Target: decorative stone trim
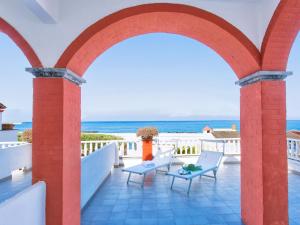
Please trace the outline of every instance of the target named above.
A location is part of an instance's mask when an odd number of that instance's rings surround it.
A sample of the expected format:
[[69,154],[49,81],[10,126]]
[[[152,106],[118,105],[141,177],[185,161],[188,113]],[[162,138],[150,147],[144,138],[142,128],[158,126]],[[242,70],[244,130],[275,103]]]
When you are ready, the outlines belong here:
[[283,80],[288,76],[292,75],[292,72],[288,71],[258,71],[241,79],[235,82],[236,85],[240,85],[241,87],[252,84],[257,82],[269,80]]
[[86,80],[80,77],[70,70],[69,70],[65,68],[26,68],[26,71],[31,73],[36,77],[55,78],[64,78],[74,83],[79,86],[84,83],[86,83]]

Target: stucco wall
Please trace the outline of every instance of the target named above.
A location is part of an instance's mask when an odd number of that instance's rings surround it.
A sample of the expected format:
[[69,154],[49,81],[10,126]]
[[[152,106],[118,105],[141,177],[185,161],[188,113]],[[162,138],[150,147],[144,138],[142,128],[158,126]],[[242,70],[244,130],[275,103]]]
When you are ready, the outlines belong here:
[[0,130],[0,142],[17,142],[18,140],[18,130]]
[[39,182],[19,193],[13,197],[7,200],[0,204],[0,225],[45,225],[45,211],[46,189],[46,184],[43,182]]
[[12,171],[17,169],[22,168],[30,169],[32,166],[32,148],[31,144],[23,144],[17,146],[5,148],[0,150],[0,179],[2,179],[10,176]]
[[83,208],[87,203],[108,175],[109,175],[114,164],[116,152],[118,151],[115,142],[100,149],[89,155],[81,160],[81,208]]

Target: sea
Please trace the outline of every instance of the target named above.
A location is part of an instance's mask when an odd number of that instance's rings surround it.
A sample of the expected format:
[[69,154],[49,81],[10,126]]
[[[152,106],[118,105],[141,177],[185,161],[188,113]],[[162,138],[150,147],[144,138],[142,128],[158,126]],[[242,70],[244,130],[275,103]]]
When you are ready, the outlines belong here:
[[[81,124],[81,132],[100,133],[135,133],[138,128],[145,127],[155,127],[162,133],[201,133],[203,128],[206,126],[213,128],[230,128],[234,123],[239,131],[240,127],[240,120],[200,120],[198,121],[83,121]],[[287,120],[287,130],[300,130],[300,120]],[[32,128],[32,122],[24,122],[19,124],[16,124],[15,128],[21,131]]]

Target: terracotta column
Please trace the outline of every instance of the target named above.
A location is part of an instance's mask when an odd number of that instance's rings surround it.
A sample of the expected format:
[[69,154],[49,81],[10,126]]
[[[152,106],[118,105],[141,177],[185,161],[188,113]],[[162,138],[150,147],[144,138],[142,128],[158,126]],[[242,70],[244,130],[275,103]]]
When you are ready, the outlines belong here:
[[80,225],[80,167],[81,163],[80,158],[80,131],[81,109],[80,103],[81,99],[81,91],[79,85],[84,81],[66,69],[44,68],[30,68],[26,70],[36,75],[33,84],[34,93],[33,102],[33,140],[32,151],[33,149],[32,177],[33,183],[41,180],[46,182],[46,225]]
[[267,71],[260,71],[243,79],[238,82],[241,86],[241,130],[241,212],[244,223],[248,225],[272,225],[276,224],[284,225],[288,225],[288,198],[286,136],[286,88],[284,79],[289,74],[285,72]]

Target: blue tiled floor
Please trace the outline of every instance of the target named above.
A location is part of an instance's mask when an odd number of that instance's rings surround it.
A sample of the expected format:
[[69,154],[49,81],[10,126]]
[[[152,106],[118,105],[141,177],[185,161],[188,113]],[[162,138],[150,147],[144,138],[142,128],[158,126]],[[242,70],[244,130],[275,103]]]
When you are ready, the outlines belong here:
[[[170,177],[160,174],[151,174],[147,177],[144,189],[134,184],[126,185],[127,174],[122,173],[120,169],[114,169],[111,175],[98,191],[88,205],[82,212],[82,225],[109,225],[113,224],[124,225],[142,224],[169,225],[181,224],[186,225],[205,225],[220,224],[233,225],[242,224],[240,220],[240,165],[222,165],[219,170],[217,182],[210,178],[194,179],[191,190],[190,196],[186,196],[187,181],[175,180],[174,191],[170,191]],[[300,175],[289,174],[289,207],[290,225],[300,225]],[[0,202],[12,196],[18,192],[31,185],[31,172],[14,176],[13,180],[7,180],[0,183]],[[142,178],[137,176],[136,179]]]
[[[194,179],[192,186],[190,196],[186,195],[187,182],[182,180],[175,180],[174,192],[170,190],[171,178],[162,174],[156,175],[152,174],[147,177],[144,189],[134,184],[126,185],[127,174],[122,173],[120,169],[115,169],[112,174],[98,191],[82,213],[82,220],[81,225],[142,225],[182,225],[211,225],[215,224],[238,225],[242,224],[240,217],[240,165],[222,165],[219,170],[217,182],[210,178]],[[290,199],[289,203],[290,221],[290,225],[298,225],[300,220],[300,176],[289,174],[289,193]],[[138,175],[136,178],[141,179]]]
[[8,179],[4,181],[0,182],[0,202],[4,201],[27,187],[29,187],[31,184],[31,172],[27,172],[25,173],[21,172],[17,172],[12,178],[13,179]]

